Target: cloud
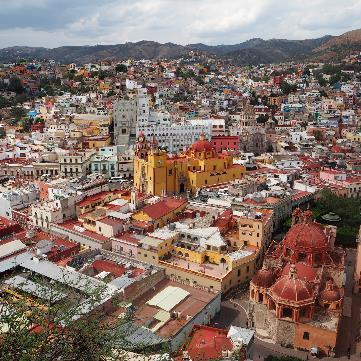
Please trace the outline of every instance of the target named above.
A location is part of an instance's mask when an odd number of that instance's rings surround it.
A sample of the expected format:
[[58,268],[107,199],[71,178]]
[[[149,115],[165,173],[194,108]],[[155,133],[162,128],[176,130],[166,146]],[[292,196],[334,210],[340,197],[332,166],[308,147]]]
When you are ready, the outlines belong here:
[[361,17],[361,0],[315,0],[307,2],[303,0],[241,0],[100,0],[9,0],[0,0],[0,47],[19,45],[54,47],[62,45],[107,44],[144,40],[153,40],[161,42],[173,42],[183,44],[201,42],[212,44],[230,44],[240,42],[254,37],[299,39],[317,37],[329,34],[337,35],[360,26],[359,21]]

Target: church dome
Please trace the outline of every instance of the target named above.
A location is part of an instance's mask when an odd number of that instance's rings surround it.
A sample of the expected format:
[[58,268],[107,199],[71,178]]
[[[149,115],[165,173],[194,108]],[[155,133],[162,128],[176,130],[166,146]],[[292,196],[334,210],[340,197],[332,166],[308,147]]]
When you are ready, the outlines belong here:
[[307,249],[311,252],[318,249],[322,250],[323,249],[328,248],[328,240],[326,235],[323,230],[323,227],[317,223],[311,222],[307,223],[304,222],[293,225],[286,235],[283,241],[283,246],[292,250],[303,249]]
[[298,278],[311,282],[315,281],[317,274],[314,268],[302,262],[297,262],[295,265],[289,264],[284,267],[282,271],[282,276],[290,274],[290,270],[293,265],[296,269]]
[[296,267],[292,266],[288,275],[281,276],[281,278],[272,286],[270,290],[271,296],[282,301],[300,302],[311,301],[313,300],[314,293],[313,289],[311,285],[308,281],[298,278]]
[[192,150],[195,152],[210,152],[213,150],[213,146],[210,141],[206,140],[204,135],[203,133],[200,137],[200,139],[195,142],[192,146]]
[[275,275],[271,270],[264,268],[262,269],[261,269],[256,273],[252,279],[252,283],[257,286],[267,288],[271,287],[275,280]]

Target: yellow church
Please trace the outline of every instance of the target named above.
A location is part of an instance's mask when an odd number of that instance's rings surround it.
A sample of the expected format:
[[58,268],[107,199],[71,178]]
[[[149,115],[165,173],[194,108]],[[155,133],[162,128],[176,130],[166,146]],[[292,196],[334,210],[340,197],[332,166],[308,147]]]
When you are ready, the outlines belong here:
[[225,152],[221,153],[217,153],[211,143],[205,139],[204,135],[189,148],[188,151],[177,156],[168,155],[165,151],[159,149],[157,142],[154,140],[150,142],[146,140],[142,132],[138,137],[136,145],[134,161],[134,185],[137,190],[141,192],[159,196],[167,194],[176,194],[183,193],[188,191],[194,195],[199,188],[227,182],[242,178],[245,173],[245,168],[240,165],[233,164],[233,157]]

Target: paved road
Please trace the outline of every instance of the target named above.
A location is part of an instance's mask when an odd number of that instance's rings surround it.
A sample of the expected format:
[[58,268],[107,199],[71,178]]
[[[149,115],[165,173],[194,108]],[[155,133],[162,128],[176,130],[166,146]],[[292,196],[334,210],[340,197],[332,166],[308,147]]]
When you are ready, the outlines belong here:
[[349,348],[353,354],[355,351],[355,340],[359,331],[360,313],[357,309],[359,306],[356,298],[353,294],[353,283],[355,260],[356,252],[352,249],[348,249],[346,255],[346,279],[345,286],[344,303],[349,305],[349,307],[345,306],[341,322],[338,340],[336,346],[336,356],[341,357],[347,355]]
[[212,325],[215,327],[228,329],[230,325],[242,327],[247,327],[247,313],[240,307],[236,305],[231,300],[227,300],[222,302],[220,311],[213,320]]

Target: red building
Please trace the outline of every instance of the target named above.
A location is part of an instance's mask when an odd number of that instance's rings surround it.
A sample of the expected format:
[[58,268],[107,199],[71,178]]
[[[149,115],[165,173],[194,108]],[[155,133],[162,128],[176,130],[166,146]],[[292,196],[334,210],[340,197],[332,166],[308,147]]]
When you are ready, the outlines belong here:
[[38,122],[34,124],[31,127],[31,131],[33,132],[37,132],[37,131],[41,133],[43,133],[44,128],[45,126],[44,122]]
[[0,216],[0,238],[19,232],[23,229],[21,227],[19,224],[8,219]]
[[212,360],[221,359],[225,352],[232,351],[234,347],[231,339],[227,337],[227,331],[222,329],[213,328],[208,326],[196,325],[193,330],[192,336],[188,346],[183,349],[187,352],[191,360],[200,361]]
[[237,136],[226,136],[221,135],[217,136],[213,136],[211,139],[211,142],[217,153],[219,153],[223,151],[224,150],[231,150],[235,151],[239,150],[239,137]]
[[[269,248],[265,257],[263,268],[255,274],[250,284],[250,301],[252,309],[249,318],[250,324],[255,327],[258,332],[262,332],[277,343],[298,349],[317,350],[317,354],[322,354],[328,356],[334,356],[342,316],[344,292],[345,253],[343,249],[334,246],[336,235],[336,228],[332,226],[325,226],[312,220],[312,211],[308,210],[303,212],[297,208],[293,213],[293,224],[281,243],[274,242]],[[287,330],[284,334],[280,330]]]

